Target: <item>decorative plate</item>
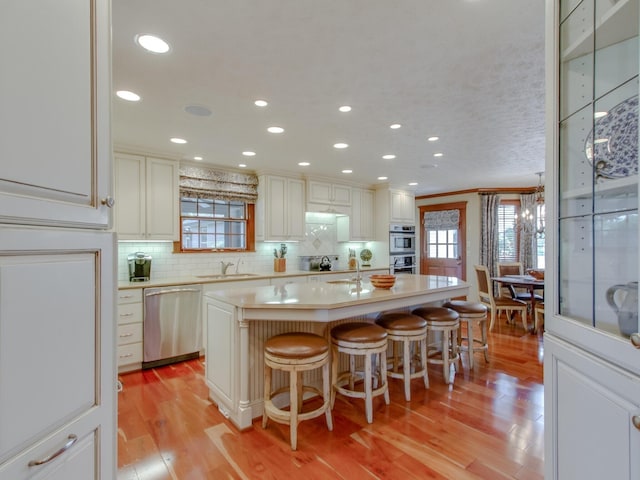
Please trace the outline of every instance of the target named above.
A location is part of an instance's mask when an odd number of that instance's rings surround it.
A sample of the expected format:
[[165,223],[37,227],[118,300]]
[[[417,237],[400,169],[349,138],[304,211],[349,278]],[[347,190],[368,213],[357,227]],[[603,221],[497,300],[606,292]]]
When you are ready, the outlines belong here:
[[367,249],[363,249],[360,253],[360,259],[366,262],[370,261],[372,257],[372,253],[371,250]]
[[638,94],[627,99],[610,109],[607,115],[596,120],[593,130],[589,133],[585,145],[585,154],[590,163],[595,166],[597,178],[621,178],[638,174]]

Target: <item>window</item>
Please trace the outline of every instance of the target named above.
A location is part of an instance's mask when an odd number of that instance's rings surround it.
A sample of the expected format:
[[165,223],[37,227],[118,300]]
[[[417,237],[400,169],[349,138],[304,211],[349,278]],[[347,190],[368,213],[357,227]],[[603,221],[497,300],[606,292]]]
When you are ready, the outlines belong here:
[[201,198],[181,197],[181,251],[216,250],[250,250],[254,249],[253,226],[253,205],[237,200],[224,200],[213,198]]
[[429,258],[452,259],[458,258],[458,229],[439,229],[435,230],[429,229],[427,232],[427,255]]
[[501,201],[498,208],[498,262],[512,262],[519,261],[519,235],[516,226],[520,208],[520,203],[516,200],[511,201]]

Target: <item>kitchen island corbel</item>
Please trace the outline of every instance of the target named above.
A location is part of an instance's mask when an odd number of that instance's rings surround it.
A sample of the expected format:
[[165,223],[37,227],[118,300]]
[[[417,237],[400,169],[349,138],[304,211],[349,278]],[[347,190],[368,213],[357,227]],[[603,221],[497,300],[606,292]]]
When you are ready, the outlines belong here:
[[[304,331],[328,337],[330,329],[338,322],[349,319],[367,321],[384,311],[399,310],[467,295],[469,287],[464,281],[453,277],[418,275],[399,275],[392,290],[375,289],[367,280],[359,284],[348,280],[334,282],[309,284],[291,284],[280,286],[251,287],[208,292],[204,295],[203,314],[206,324],[205,352],[206,358],[206,378],[211,400],[215,402],[222,413],[240,429],[250,428],[253,419],[262,415],[263,381],[263,343],[271,336],[290,331]],[[276,383],[284,380],[276,378]]]

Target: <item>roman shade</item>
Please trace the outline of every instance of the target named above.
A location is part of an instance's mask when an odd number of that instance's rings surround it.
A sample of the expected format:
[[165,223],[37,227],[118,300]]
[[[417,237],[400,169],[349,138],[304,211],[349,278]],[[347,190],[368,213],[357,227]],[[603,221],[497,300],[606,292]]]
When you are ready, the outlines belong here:
[[255,203],[257,199],[257,194],[258,178],[255,174],[235,172],[206,168],[207,167],[181,166],[179,170],[179,179],[180,193],[181,197],[197,198],[212,197],[229,201],[243,201],[247,203]]

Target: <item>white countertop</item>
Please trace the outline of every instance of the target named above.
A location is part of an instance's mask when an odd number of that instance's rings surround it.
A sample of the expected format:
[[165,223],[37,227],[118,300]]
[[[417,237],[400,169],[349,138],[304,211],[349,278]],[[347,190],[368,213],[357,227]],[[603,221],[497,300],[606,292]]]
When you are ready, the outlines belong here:
[[207,292],[205,296],[243,309],[243,318],[249,320],[269,320],[284,319],[296,317],[300,320],[323,321],[330,321],[348,316],[422,304],[437,300],[466,295],[469,287],[467,283],[454,277],[423,275],[398,275],[394,286],[390,289],[376,289],[365,279],[358,288],[355,282],[343,283],[331,283],[321,282],[315,283],[289,284],[282,286],[237,287],[232,290],[223,290]]
[[[344,274],[346,278],[355,274],[355,270],[309,271],[293,270],[289,270],[285,272],[269,272],[250,274],[247,276],[236,276],[232,275],[222,278],[212,278],[219,275],[217,272],[210,275],[172,277],[160,279],[151,279],[150,281],[136,282],[118,282],[118,289],[150,288],[167,286],[227,282],[239,282],[260,279],[283,278],[297,276],[309,276],[335,274]],[[388,270],[389,266],[374,266],[370,267],[361,267],[361,274],[366,276],[368,271],[379,270]],[[239,288],[243,285],[239,284]]]

